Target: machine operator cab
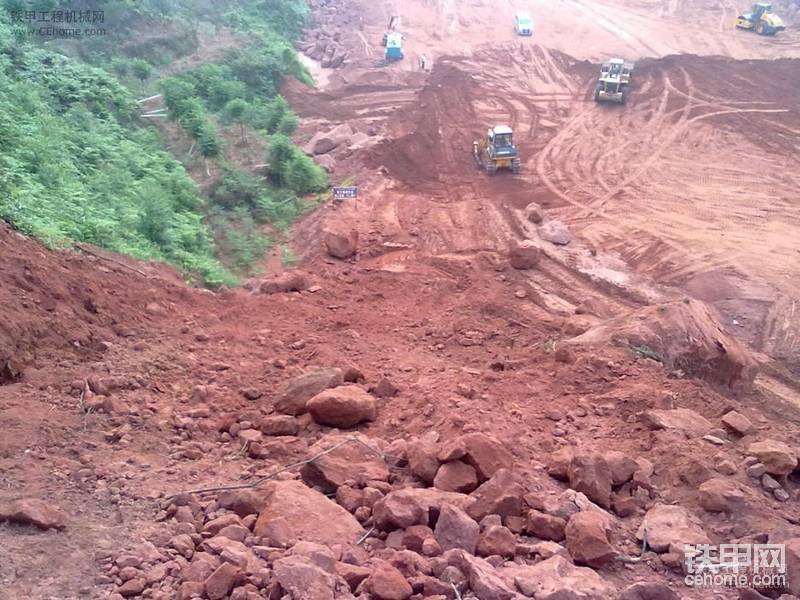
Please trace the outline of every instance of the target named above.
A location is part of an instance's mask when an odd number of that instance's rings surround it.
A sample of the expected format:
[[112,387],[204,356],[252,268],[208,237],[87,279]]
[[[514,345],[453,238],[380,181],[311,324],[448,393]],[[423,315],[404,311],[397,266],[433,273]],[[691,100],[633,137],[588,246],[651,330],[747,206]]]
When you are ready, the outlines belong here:
[[402,60],[404,56],[402,44],[403,40],[403,35],[397,32],[389,32],[386,37],[386,45],[384,55],[384,57],[387,62],[391,61]]
[[517,35],[524,36],[533,36],[533,23],[531,17],[527,13],[521,12],[515,13],[514,22],[514,28]]
[[500,157],[514,157],[517,153],[516,148],[513,142],[513,133],[510,127],[502,125],[498,125],[492,129],[488,130],[489,151],[495,156]]

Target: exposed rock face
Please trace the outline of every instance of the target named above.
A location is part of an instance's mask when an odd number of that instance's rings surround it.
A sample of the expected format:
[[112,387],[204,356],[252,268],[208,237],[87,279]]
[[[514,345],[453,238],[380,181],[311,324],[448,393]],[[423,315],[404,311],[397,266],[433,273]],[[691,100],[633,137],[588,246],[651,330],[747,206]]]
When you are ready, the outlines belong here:
[[684,508],[680,506],[657,504],[646,513],[642,524],[637,533],[637,539],[642,540],[646,530],[648,546],[656,552],[667,552],[673,543],[682,547],[685,544],[711,544],[710,540],[705,532],[699,519]]
[[297,481],[273,481],[264,486],[265,504],[254,526],[254,534],[268,538],[275,527],[282,527],[292,539],[309,541],[327,545],[354,543],[363,535],[364,530],[355,518],[343,508],[320,493]]
[[344,385],[332,389],[324,390],[307,401],[306,408],[316,422],[323,425],[341,428],[351,428],[363,422],[375,420],[377,413],[377,406],[375,398],[356,385]]
[[305,413],[307,401],[324,390],[344,384],[343,373],[339,368],[323,368],[310,371],[287,381],[280,392],[274,408],[279,412],[294,415]]
[[750,352],[737,340],[724,330],[709,307],[699,301],[687,300],[648,306],[600,325],[573,339],[571,343],[588,344],[614,343],[641,349],[657,356],[668,371],[680,371],[687,375],[704,379],[712,383],[739,391],[750,389],[758,371],[757,363]]

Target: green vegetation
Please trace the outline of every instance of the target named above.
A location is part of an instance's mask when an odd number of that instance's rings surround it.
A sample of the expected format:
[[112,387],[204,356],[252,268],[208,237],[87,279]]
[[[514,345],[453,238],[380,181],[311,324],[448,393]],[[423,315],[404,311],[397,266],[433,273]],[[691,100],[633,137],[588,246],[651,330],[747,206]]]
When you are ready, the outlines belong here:
[[[248,275],[276,238],[312,204],[302,198],[327,188],[326,174],[293,144],[289,137],[299,122],[277,90],[285,75],[310,80],[290,44],[300,32],[308,9],[302,0],[88,0],[80,9],[101,10],[108,35],[84,39],[77,43],[50,41],[46,51],[9,19],[10,10],[70,10],[67,1],[0,0],[0,216],[22,231],[55,246],[81,240],[141,258],[167,261],[181,268],[189,277],[211,286],[235,283],[235,274]],[[204,198],[180,162],[165,151],[159,136],[139,115],[138,96],[161,91],[168,114],[192,139],[192,152],[203,157],[208,174],[210,162],[222,166],[221,175]],[[224,162],[226,127],[236,128],[237,143],[248,144],[248,128],[265,139],[268,176],[259,177]],[[245,32],[221,58],[169,77],[160,77],[159,68],[198,51],[204,33],[232,35],[234,31]]]

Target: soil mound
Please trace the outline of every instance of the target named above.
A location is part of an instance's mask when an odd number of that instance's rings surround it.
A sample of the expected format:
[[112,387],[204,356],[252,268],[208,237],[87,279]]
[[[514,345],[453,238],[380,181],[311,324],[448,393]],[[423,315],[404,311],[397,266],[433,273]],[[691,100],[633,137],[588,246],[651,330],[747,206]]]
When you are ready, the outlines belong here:
[[649,306],[602,324],[571,340],[574,344],[589,344],[610,343],[626,346],[643,355],[661,361],[669,371],[680,371],[686,375],[702,378],[714,384],[737,390],[749,389],[758,371],[757,363],[752,354],[739,342],[724,330],[708,306],[695,300],[688,299],[671,303]]

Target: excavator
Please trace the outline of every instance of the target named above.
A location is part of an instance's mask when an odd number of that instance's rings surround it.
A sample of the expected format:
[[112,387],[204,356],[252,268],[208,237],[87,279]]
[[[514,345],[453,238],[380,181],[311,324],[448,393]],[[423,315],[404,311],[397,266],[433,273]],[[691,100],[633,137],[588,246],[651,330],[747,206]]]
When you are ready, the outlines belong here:
[[391,16],[388,23],[387,28],[382,37],[382,45],[385,49],[384,54],[385,61],[387,62],[403,59],[404,55],[403,48],[403,35],[396,30],[399,23],[399,16]]
[[775,35],[777,32],[785,30],[785,26],[781,18],[773,12],[772,4],[768,3],[754,3],[750,12],[737,17],[736,26],[738,28],[749,30],[753,30],[760,35]]
[[518,173],[521,167],[521,162],[515,145],[513,141],[513,132],[510,126],[498,125],[488,130],[486,137],[480,140],[473,141],[473,155],[478,166],[491,176],[501,169],[509,169],[514,173]]

